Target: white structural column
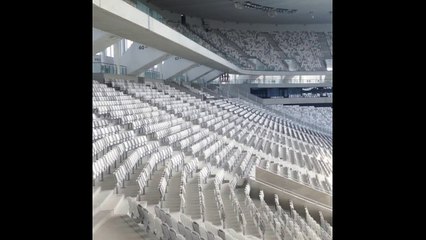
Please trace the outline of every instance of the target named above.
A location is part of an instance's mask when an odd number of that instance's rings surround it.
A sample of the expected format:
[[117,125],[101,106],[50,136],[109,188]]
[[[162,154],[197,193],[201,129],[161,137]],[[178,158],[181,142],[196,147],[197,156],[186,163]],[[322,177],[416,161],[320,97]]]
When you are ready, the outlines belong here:
[[121,46],[120,41],[118,41],[114,43],[114,62],[117,67],[117,74],[123,74],[121,73],[120,64],[120,56]]

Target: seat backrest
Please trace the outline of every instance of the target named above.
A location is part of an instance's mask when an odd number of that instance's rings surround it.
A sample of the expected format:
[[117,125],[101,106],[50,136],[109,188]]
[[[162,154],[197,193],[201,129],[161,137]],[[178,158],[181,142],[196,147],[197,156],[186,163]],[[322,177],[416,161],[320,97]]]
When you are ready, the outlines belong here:
[[182,222],[185,227],[190,227],[188,226],[192,227],[192,222],[190,218],[185,214],[182,214],[181,212],[180,217]]
[[185,238],[188,240],[192,240],[192,232],[189,227],[185,226]]
[[215,237],[213,233],[209,231],[207,231],[207,240],[215,240]]
[[154,225],[153,220],[153,216],[151,215],[150,214],[146,208],[143,208],[145,223],[145,227],[152,231],[154,229],[153,227]]
[[153,216],[154,225],[153,232],[155,232],[155,235],[159,238],[166,239],[162,236],[164,236],[162,226],[163,222],[162,224],[161,218],[160,220],[158,217]]
[[172,228],[176,227],[177,223],[176,225],[176,220],[171,217],[170,213],[165,213],[166,220],[166,224],[171,228]]
[[200,240],[200,236],[197,232],[193,231],[192,232],[192,239],[195,240]]
[[178,240],[177,234],[175,230],[176,229],[170,228],[169,227],[169,231],[171,239],[172,240]]
[[145,215],[142,207],[139,203],[137,206],[137,210],[139,214],[140,222],[140,223],[144,223],[145,219]]
[[218,232],[218,236],[224,240],[226,240],[225,232],[221,229],[219,229]]
[[163,235],[163,240],[169,240],[171,239],[170,230],[169,232],[169,227],[163,222],[161,226]]
[[203,238],[207,239],[207,231],[204,224],[200,224],[199,227],[199,233],[201,238]]
[[130,197],[127,197],[128,202],[129,206],[129,211],[132,217],[137,218],[139,217],[139,213],[137,209],[136,203],[133,201],[135,200]]
[[161,215],[159,206],[157,205],[154,206],[155,214],[155,215],[161,219]]
[[161,222],[167,223],[166,213],[164,209],[160,209],[160,219],[163,221]]
[[192,224],[192,226],[195,232],[200,233],[199,226],[199,224],[197,222],[193,221]]
[[178,230],[180,234],[185,235],[185,227],[181,221],[178,221]]

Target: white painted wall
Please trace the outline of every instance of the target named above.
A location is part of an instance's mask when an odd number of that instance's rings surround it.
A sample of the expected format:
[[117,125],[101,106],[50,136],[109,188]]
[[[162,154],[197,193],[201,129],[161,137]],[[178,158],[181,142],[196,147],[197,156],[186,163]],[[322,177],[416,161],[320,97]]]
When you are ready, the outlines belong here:
[[194,62],[184,59],[175,56],[171,56],[166,60],[164,62],[163,67],[162,65],[163,77],[164,79],[168,79],[172,77],[191,66],[195,64]]
[[213,70],[212,69],[205,66],[197,66],[199,67],[195,67],[188,71],[186,74],[188,76],[188,80],[192,81],[193,80],[197,79],[197,78],[211,70]]
[[[120,58],[120,64],[126,66],[127,66],[127,73],[131,74],[138,71],[142,68],[148,65],[151,65],[153,61],[162,57],[166,56],[167,54],[157,49],[145,46],[145,45],[134,42],[130,47]],[[144,49],[138,49],[141,45]]]
[[200,78],[204,81],[208,81],[213,79],[222,74],[223,72],[217,70],[213,70],[215,71],[210,72],[204,76],[203,76]]

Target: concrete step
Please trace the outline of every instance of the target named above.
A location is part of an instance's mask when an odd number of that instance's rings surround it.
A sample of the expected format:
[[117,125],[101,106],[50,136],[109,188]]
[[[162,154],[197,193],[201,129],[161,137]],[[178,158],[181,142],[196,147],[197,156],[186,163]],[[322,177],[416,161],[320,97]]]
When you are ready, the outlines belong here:
[[170,190],[172,189],[168,190],[166,193],[166,196],[170,195],[171,196],[179,196],[180,192],[180,190],[175,191],[177,190]]
[[114,190],[108,190],[104,191],[100,191],[94,199],[93,202],[93,216],[94,216],[101,210],[102,204],[104,204],[108,199],[110,197],[114,194],[113,191]]
[[221,226],[222,228],[222,224],[221,221],[217,221],[207,220],[215,226]]
[[198,196],[198,189],[196,190],[192,190],[186,189],[186,195],[189,197],[194,197],[194,195]]
[[99,211],[94,215],[93,220],[93,234],[95,234],[98,229],[111,217],[113,216],[113,212],[110,210],[105,210],[103,211]]
[[226,219],[225,217],[225,222],[227,227],[229,228],[233,228],[234,230],[239,231],[241,230],[240,225],[240,224],[236,218],[234,219],[230,219],[229,215]]
[[129,211],[129,206],[128,201],[124,198],[117,206],[115,209],[115,215],[127,215]]
[[170,192],[167,192],[165,196],[166,199],[171,199],[169,200],[174,199],[180,199],[179,192],[174,193]]
[[180,203],[173,203],[167,202],[163,202],[163,206],[167,206],[175,208],[180,206]]
[[192,213],[193,214],[198,213],[196,214],[200,214],[200,209],[196,207],[193,208],[187,209],[186,210],[186,214],[191,214]]
[[121,202],[123,202],[124,198],[124,195],[122,194],[118,194],[120,195],[113,194],[115,195],[110,196],[106,202],[105,200],[105,203],[101,205],[101,210],[110,210],[114,213],[112,214],[117,214],[116,211]]
[[97,195],[101,192],[101,187],[99,186],[94,186],[93,189],[93,201],[95,199]]
[[152,233],[148,233],[143,230],[140,226],[127,216],[125,215],[123,216],[114,216],[108,219],[98,230],[93,236],[93,240],[124,240],[122,239],[131,240],[158,240]]

